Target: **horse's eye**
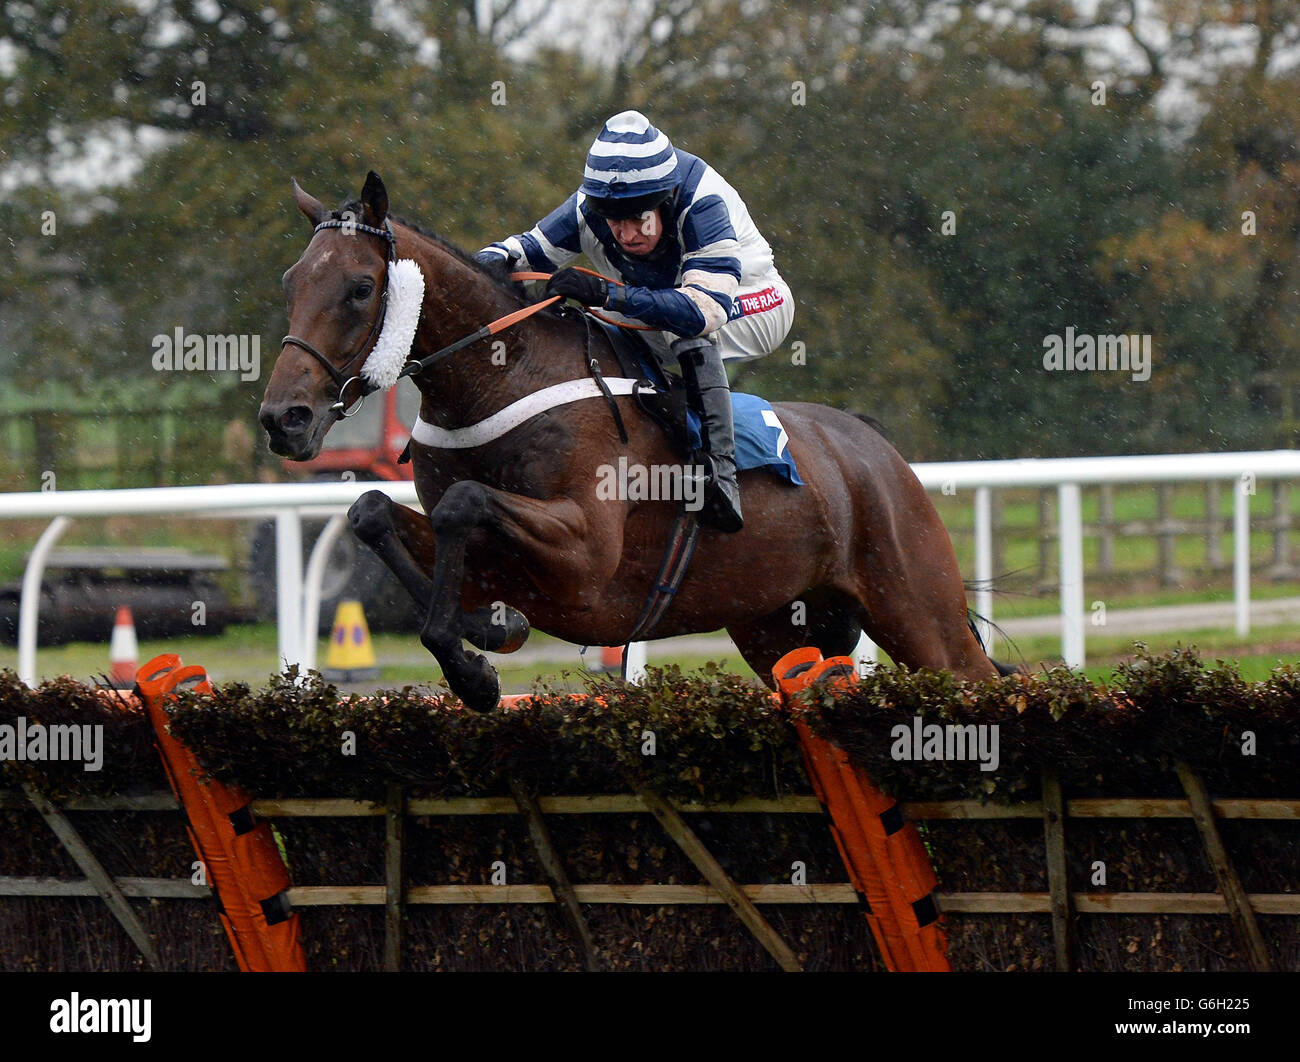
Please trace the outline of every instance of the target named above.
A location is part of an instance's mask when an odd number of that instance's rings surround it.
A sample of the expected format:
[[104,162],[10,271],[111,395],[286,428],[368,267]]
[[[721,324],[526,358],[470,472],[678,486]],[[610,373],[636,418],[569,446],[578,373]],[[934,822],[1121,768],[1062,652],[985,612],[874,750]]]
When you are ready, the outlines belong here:
[[362,281],[356,288],[353,293],[353,298],[357,300],[363,300],[368,298],[373,293],[374,285],[369,281]]

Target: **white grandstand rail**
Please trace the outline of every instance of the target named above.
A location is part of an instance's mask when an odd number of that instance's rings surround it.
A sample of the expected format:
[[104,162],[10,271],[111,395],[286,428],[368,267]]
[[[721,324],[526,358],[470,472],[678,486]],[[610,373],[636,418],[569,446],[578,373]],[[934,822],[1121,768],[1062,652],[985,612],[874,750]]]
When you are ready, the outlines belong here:
[[[72,517],[175,514],[248,518],[275,517],[277,529],[277,627],[281,665],[302,664],[314,650],[315,627],[304,629],[301,559],[301,519],[304,513],[337,515],[369,489],[381,490],[398,503],[419,505],[413,482],[365,481],[342,481],[280,484],[233,484],[112,490],[58,491],[0,494],[0,519],[51,518],[28,561],[24,576],[19,609],[19,679],[28,685],[36,685],[37,630],[41,580],[49,551]],[[314,639],[309,651],[305,641]],[[323,563],[315,574],[323,575]]]
[[992,493],[990,487],[976,487],[974,498],[974,551],[975,611],[980,618],[977,622],[980,638],[985,647],[991,648],[993,633],[991,622],[993,603],[992,581],[994,577],[993,560]]
[[326,561],[345,524],[345,517],[341,514],[332,515],[313,546],[304,580],[302,624],[302,658],[301,665],[304,670],[314,669],[316,664],[322,585]]
[[[1081,667],[1085,661],[1083,601],[1082,516],[1075,491],[1084,485],[1234,481],[1234,592],[1236,633],[1242,637],[1250,632],[1250,580],[1249,501],[1258,480],[1300,478],[1300,450],[1277,450],[1249,452],[1069,458],[1038,458],[976,462],[919,463],[911,467],[927,490],[974,489],[976,520],[976,581],[982,584],[991,576],[991,550],[982,558],[980,544],[982,529],[991,519],[991,489],[1021,487],[1057,487],[1060,499],[1059,536],[1061,555],[1060,588],[1062,628],[1062,657],[1068,666]],[[976,610],[992,620],[992,598],[981,599],[977,589],[977,602],[987,602]]]
[[1084,620],[1083,614],[1084,582],[1081,487],[1076,483],[1063,483],[1058,488],[1060,572],[1060,591],[1062,626],[1062,657],[1067,667],[1082,667],[1085,661]]
[[980,487],[1056,487],[1064,483],[1076,483],[1081,486],[1105,484],[1224,481],[1242,477],[1254,479],[1279,479],[1300,478],[1300,450],[1275,450],[1254,452],[1061,458],[1036,458],[985,461],[917,463],[911,468],[928,490],[939,490],[946,484],[957,489],[972,489]]
[[1250,530],[1248,481],[1244,476],[1237,479],[1234,486],[1234,571],[1236,632],[1243,637],[1250,629],[1249,604],[1249,538]]
[[368,490],[380,490],[399,503],[418,504],[413,482],[370,481],[341,481],[337,482],[226,484],[197,486],[37,492],[0,494],[0,519],[52,517],[171,514],[234,514],[249,516],[274,515],[280,508],[346,507]]
[[624,671],[627,681],[639,685],[645,677],[647,662],[647,642],[634,642],[627,645],[624,656]]
[[21,589],[19,627],[19,680],[29,686],[35,686],[38,607],[44,570],[49,553],[68,525],[70,520],[63,516],[56,516],[42,534],[32,552],[25,570]]
[[301,518],[293,508],[282,508],[276,512],[275,521],[276,528],[277,618],[278,654],[283,666],[297,665],[302,668],[306,654],[302,634],[302,545]]
[[[309,564],[307,587],[303,586],[300,521],[305,516],[336,516],[367,490],[381,490],[398,503],[418,506],[414,483],[340,481],[285,484],[237,484],[182,487],[0,494],[0,519],[45,518],[52,520],[30,557],[24,577],[19,626],[19,673],[24,682],[34,684],[40,579],[48,552],[70,518],[99,516],[173,514],[218,516],[227,518],[272,517],[276,518],[279,651],[284,665],[314,660],[317,624],[308,622],[313,593],[318,604],[325,559]],[[913,465],[913,470],[927,490],[973,489],[975,496],[977,611],[992,619],[992,598],[985,588],[992,577],[991,495],[994,489],[1016,487],[1057,487],[1063,501],[1061,512],[1063,656],[1072,667],[1084,663],[1083,585],[1081,512],[1073,500],[1079,487],[1099,484],[1234,481],[1234,548],[1235,628],[1241,636],[1249,633],[1249,501],[1257,480],[1300,479],[1300,450],[1217,454],[1193,454],[928,463]],[[636,674],[644,667],[644,644],[629,647],[629,671]],[[874,647],[864,638],[855,654],[863,661],[874,656]]]

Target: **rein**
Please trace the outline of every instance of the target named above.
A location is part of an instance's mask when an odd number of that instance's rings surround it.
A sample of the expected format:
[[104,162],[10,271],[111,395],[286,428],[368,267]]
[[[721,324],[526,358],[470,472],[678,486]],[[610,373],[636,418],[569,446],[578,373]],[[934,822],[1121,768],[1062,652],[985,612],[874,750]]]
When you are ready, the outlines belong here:
[[[587,312],[599,320],[611,325],[629,330],[636,330],[653,331],[658,330],[653,326],[635,324],[617,321],[604,316],[591,307],[587,307]],[[542,272],[524,271],[511,274],[511,280],[524,281],[550,280],[551,274]],[[624,283],[605,276],[595,271],[582,267],[574,267],[575,271],[602,279],[608,283],[626,286]]]
[[[561,300],[562,296],[556,295],[503,316],[462,338],[421,359],[413,359],[406,364],[399,375],[399,379],[418,374],[445,357],[504,330]],[[512,281],[549,280],[552,274],[530,271],[521,271],[509,274]],[[601,315],[589,307],[586,312],[607,323],[628,329],[643,330],[655,330],[653,326],[639,325],[614,321]],[[620,283],[588,269],[576,267],[578,271],[599,277],[610,283]]]
[[489,323],[471,334],[460,339],[421,359],[412,359],[404,366],[399,375],[399,379],[417,374],[443,358],[472,344],[496,334],[559,301],[563,296],[556,295],[538,303],[511,312]]

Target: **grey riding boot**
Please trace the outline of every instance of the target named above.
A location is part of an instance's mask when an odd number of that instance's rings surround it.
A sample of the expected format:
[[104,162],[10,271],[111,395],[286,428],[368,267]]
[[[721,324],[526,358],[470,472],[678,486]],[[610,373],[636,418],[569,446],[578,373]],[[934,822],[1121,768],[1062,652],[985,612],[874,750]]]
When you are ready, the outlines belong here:
[[702,449],[712,467],[706,490],[706,500],[701,516],[701,522],[725,532],[739,532],[743,524],[736,473],[733,414],[729,386],[718,344],[711,336],[680,338],[671,347],[679,362],[687,389],[688,405],[698,413],[701,424]]

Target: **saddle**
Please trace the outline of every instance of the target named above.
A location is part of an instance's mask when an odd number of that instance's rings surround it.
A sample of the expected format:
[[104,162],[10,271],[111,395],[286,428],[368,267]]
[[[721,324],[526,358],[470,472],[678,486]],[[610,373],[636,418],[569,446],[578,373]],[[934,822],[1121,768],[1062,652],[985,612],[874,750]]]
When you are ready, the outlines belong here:
[[[681,379],[664,372],[648,346],[639,335],[595,320],[605,331],[624,377],[645,382],[633,394],[642,411],[660,425],[677,451],[684,457],[693,460],[701,445],[698,413],[688,406],[686,385]],[[778,415],[769,402],[759,396],[731,391],[737,471],[764,469],[793,487],[802,486],[802,480],[786,444],[788,440]]]
[[686,386],[683,381],[663,372],[649,347],[638,333],[623,329],[593,317],[588,320],[603,331],[609,341],[623,376],[645,382],[645,388],[636,390],[634,397],[640,409],[659,425],[682,456],[689,457],[699,446],[698,428],[692,433],[688,411]]

